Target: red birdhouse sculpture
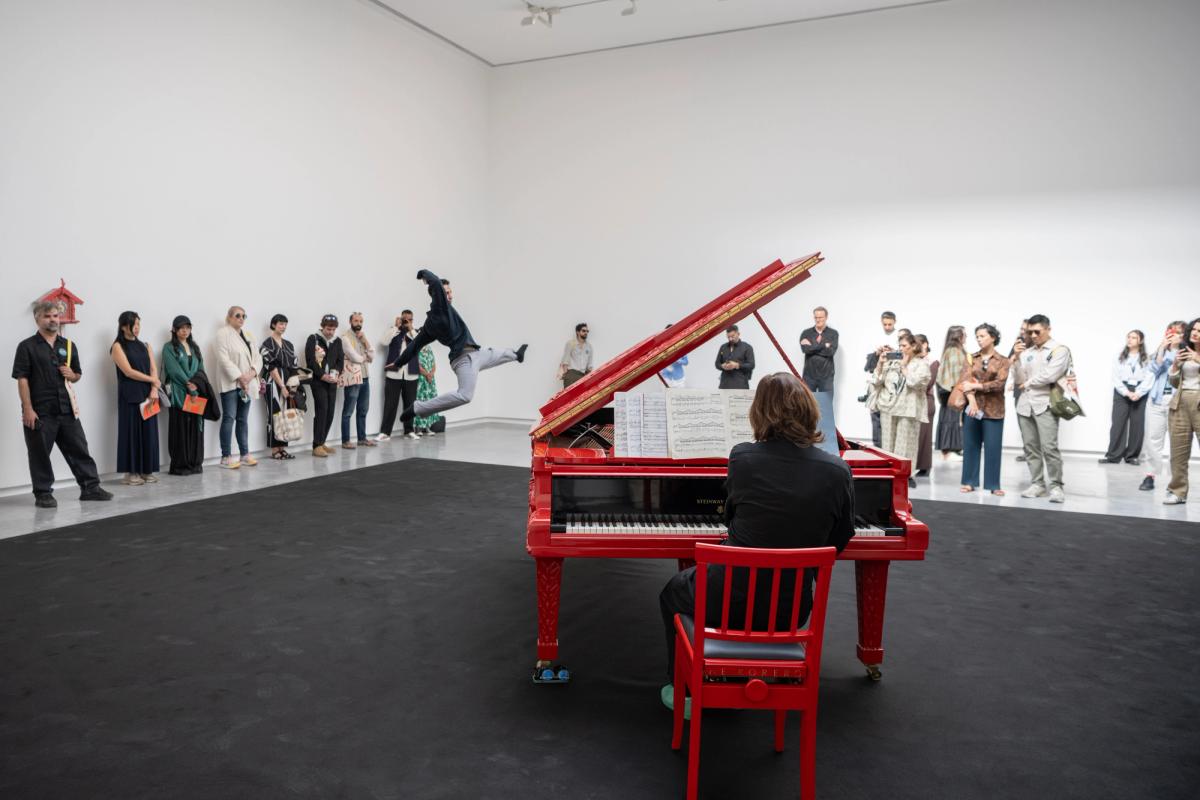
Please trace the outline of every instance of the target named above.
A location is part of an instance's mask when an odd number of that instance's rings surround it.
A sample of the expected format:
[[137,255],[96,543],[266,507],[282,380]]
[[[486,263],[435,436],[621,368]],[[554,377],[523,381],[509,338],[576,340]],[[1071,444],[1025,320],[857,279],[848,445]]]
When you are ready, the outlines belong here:
[[78,322],[75,311],[76,305],[83,305],[84,301],[65,287],[65,280],[60,278],[60,287],[53,290],[39,298],[39,302],[50,302],[55,303],[59,306],[60,314],[60,324],[69,324]]

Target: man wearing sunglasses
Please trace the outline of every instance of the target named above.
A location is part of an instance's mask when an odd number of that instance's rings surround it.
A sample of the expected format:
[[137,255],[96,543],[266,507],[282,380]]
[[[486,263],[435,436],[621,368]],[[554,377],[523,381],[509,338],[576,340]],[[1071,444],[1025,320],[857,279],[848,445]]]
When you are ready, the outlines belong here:
[[1071,361],[1070,349],[1051,339],[1050,319],[1037,313],[1028,319],[1027,340],[1020,340],[1015,344],[1013,368],[1014,388],[1021,391],[1016,403],[1019,427],[1033,484],[1020,495],[1026,498],[1049,496],[1049,502],[1064,503],[1062,460],[1058,445],[1059,420],[1050,410],[1050,389],[1067,374]]

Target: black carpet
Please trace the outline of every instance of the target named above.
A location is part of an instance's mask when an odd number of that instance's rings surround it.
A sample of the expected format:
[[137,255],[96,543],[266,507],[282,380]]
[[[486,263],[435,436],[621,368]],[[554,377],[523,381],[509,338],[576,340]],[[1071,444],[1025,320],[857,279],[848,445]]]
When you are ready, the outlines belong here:
[[[669,750],[670,715],[657,701],[664,666],[656,595],[675,565],[659,561],[568,560],[564,582],[561,655],[576,677],[568,687],[535,687],[528,681],[535,641],[534,569],[523,548],[529,470],[434,461],[407,461],[0,541],[0,798],[670,798],[682,795],[686,757]],[[828,798],[1193,798],[1200,783],[1200,555],[1197,524],[923,502],[915,510],[933,531],[928,561],[892,566],[882,683],[870,684],[854,656],[853,570],[845,563],[835,571],[821,693],[817,785]],[[701,782],[707,798],[794,798],[799,788],[794,716],[785,754],[774,754],[770,714],[725,711],[706,714]]]

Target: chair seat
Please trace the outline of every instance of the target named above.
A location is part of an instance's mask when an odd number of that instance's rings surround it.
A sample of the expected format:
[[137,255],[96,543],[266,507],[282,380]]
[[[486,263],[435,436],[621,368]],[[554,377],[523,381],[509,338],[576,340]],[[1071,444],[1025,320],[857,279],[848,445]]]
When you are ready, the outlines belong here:
[[[789,644],[737,642],[711,638],[705,638],[704,658],[726,659],[805,661],[805,648],[803,643]],[[680,614],[680,619],[690,642],[695,645],[694,620],[691,615]]]

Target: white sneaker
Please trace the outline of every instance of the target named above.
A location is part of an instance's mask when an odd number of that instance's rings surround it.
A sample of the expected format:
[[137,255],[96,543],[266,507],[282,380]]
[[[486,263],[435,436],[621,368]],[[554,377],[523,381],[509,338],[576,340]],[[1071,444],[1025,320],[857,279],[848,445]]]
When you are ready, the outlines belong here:
[[228,469],[238,469],[241,465],[240,458],[227,457],[223,457],[220,462],[220,467]]
[[1163,502],[1164,505],[1174,505],[1186,503],[1186,500],[1168,491]]
[[432,430],[425,431],[427,436],[432,436],[436,435],[436,432]]
[[420,438],[418,434],[414,432],[410,432],[404,435],[404,437],[410,439],[416,439]]
[[1029,499],[1046,496],[1048,493],[1044,486],[1032,485],[1021,493],[1021,497]]
[[379,433],[375,438],[375,442],[385,442],[390,441],[392,437],[390,435],[383,433]]
[[1054,503],[1063,503],[1065,500],[1065,494],[1062,488],[1058,487],[1052,487],[1049,492],[1049,502]]

